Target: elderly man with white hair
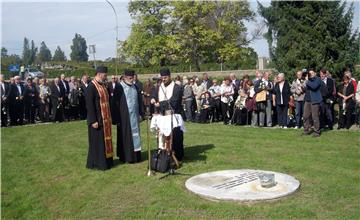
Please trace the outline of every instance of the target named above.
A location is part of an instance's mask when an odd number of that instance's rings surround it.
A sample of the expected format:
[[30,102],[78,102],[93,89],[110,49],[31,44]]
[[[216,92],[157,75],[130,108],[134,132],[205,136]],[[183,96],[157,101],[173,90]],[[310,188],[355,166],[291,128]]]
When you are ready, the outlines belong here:
[[9,99],[10,104],[9,102],[10,123],[12,125],[21,125],[23,124],[24,114],[24,95],[25,89],[22,83],[21,84],[21,80],[20,76],[15,76],[14,79],[14,84],[11,84],[10,88]]

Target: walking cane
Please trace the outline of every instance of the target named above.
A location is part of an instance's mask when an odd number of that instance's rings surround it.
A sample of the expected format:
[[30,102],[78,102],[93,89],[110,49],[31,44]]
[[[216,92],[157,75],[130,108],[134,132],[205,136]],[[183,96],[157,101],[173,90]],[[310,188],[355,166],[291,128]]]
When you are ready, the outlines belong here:
[[149,126],[149,116],[146,116],[147,120],[146,118],[147,124],[146,123],[147,127],[147,140],[148,156],[148,169],[147,176],[150,176],[154,173],[151,170],[151,158],[150,145],[150,141]]

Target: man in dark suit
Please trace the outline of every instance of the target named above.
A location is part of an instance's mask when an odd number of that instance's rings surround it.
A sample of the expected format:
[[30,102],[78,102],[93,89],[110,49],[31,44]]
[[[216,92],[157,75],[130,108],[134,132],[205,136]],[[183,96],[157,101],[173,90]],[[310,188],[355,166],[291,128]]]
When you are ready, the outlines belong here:
[[24,87],[21,82],[20,77],[21,76],[15,76],[14,79],[15,83],[10,86],[9,101],[9,108],[11,125],[21,125],[23,124],[24,114],[24,94],[25,90]]
[[333,128],[333,120],[332,109],[334,101],[335,98],[333,94],[337,94],[334,92],[335,88],[335,84],[333,79],[327,77],[327,74],[325,69],[321,69],[320,72],[320,77],[322,81],[321,93],[323,100],[323,101],[320,106],[321,110],[320,128],[324,128],[326,125],[331,131]]
[[52,119],[55,123],[57,121],[62,122],[64,119],[64,101],[65,91],[63,87],[61,85],[59,78],[55,78],[51,86],[50,85],[51,94],[50,99],[51,97],[52,109]]
[[38,104],[39,93],[34,84],[31,78],[27,78],[27,83],[25,87],[24,97],[25,111],[25,119],[26,119],[28,123],[35,123],[35,111]]
[[60,87],[62,87],[65,93],[63,98],[64,112],[64,118],[67,120],[69,120],[70,114],[70,105],[69,100],[70,88],[69,83],[65,78],[65,74],[61,74],[60,79],[60,84],[59,82]]
[[1,127],[6,127],[8,122],[8,99],[10,88],[9,84],[4,81],[4,77],[3,74],[0,74],[0,79],[1,97]]
[[212,86],[212,82],[209,78],[207,73],[203,73],[203,80],[201,84],[205,89],[206,91]]
[[89,83],[88,75],[84,74],[86,75],[83,75],[80,83],[80,89],[79,104],[80,110],[79,108],[80,113],[80,117],[82,120],[86,119],[87,115],[86,105],[85,96],[85,92],[87,87]]
[[111,82],[108,82],[107,87],[109,96],[109,100],[111,113],[112,118],[116,117],[114,116],[115,112],[114,105],[114,92],[115,88],[118,83],[117,77],[114,75],[112,75],[111,78]]

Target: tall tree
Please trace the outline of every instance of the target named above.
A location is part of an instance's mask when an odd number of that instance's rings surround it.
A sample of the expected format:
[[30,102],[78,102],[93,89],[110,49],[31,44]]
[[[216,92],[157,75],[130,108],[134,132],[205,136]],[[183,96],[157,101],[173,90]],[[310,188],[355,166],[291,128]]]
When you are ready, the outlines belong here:
[[60,46],[57,46],[57,48],[54,53],[53,60],[54,61],[66,61],[67,59],[64,52],[61,50]]
[[259,3],[259,12],[265,19],[268,27],[268,31],[265,36],[268,40],[271,58],[276,68],[280,71],[292,73],[296,70],[309,67],[318,69],[324,67],[328,69],[340,77],[344,68],[349,68],[353,69],[359,52],[359,35],[358,31],[353,32],[351,26],[353,15],[353,3],[347,7],[346,2],[334,1],[329,2],[313,1],[272,1],[270,7],[265,7]]
[[79,34],[76,33],[75,36],[72,41],[71,52],[70,56],[71,60],[76,61],[88,61],[87,46],[85,38],[84,38]]
[[22,59],[24,64],[26,65],[30,65],[31,63],[31,52],[29,44],[29,41],[25,36],[23,46]]
[[4,58],[2,57],[7,57],[8,56],[7,52],[8,54],[8,50],[4,47],[2,47],[1,50],[1,57]]
[[200,70],[200,62],[207,61],[211,61],[226,62],[239,59],[247,53],[247,49],[243,48],[249,44],[246,34],[247,30],[244,23],[245,20],[252,20],[255,14],[251,11],[247,1],[178,1],[173,3],[174,6],[173,15],[175,22],[179,23],[178,38],[180,40],[182,57],[194,64],[197,70]]
[[240,59],[248,53],[246,46],[250,43],[246,36],[246,28],[244,24],[244,20],[249,20],[254,17],[254,13],[250,11],[249,4],[245,1],[234,2],[230,1],[133,1],[129,3],[129,11],[135,21],[132,27],[131,36],[123,43],[124,51],[138,63],[144,66],[157,64],[162,65],[170,63],[189,63],[195,66],[196,70],[200,70],[200,63],[207,62],[228,62]]
[[128,9],[130,14],[135,21],[132,25],[131,33],[127,40],[122,45],[122,50],[135,62],[144,66],[164,64],[166,58],[170,58],[167,53],[170,48],[167,47],[167,44],[169,29],[166,25],[170,13],[169,6],[169,2],[155,0],[157,1],[130,1]]
[[38,49],[35,45],[34,41],[32,39],[31,43],[30,54],[30,61],[29,59],[30,63],[28,64],[33,64],[35,61]]
[[42,41],[41,44],[39,51],[39,53],[37,55],[37,62],[40,63],[48,61],[50,61],[52,57],[51,52],[46,45],[44,41]]

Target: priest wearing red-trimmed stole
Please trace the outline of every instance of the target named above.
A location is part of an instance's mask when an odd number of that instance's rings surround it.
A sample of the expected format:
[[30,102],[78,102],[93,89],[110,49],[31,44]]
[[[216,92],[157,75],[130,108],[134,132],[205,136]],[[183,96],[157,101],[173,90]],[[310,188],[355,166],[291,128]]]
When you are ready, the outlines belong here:
[[107,68],[108,67],[100,66],[96,68],[96,74],[94,78],[88,85],[86,89],[86,97],[87,119],[89,144],[89,148],[87,162],[86,168],[93,169],[105,170],[110,169],[113,165],[113,156],[112,133],[111,131],[112,121],[110,110],[109,97],[106,86]]
[[136,163],[141,161],[141,150],[140,127],[139,122],[143,114],[142,94],[137,86],[134,82],[135,71],[131,70],[125,70],[124,73],[123,80],[115,86],[113,100],[113,110],[114,114],[113,123],[117,125],[117,155],[121,162],[128,163]]

